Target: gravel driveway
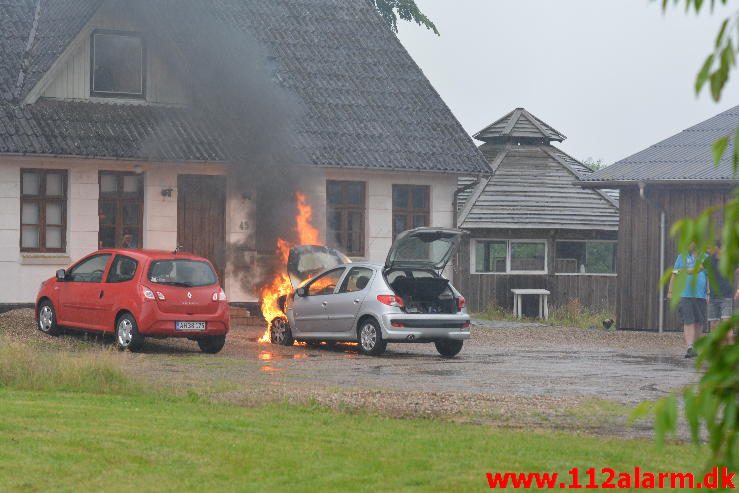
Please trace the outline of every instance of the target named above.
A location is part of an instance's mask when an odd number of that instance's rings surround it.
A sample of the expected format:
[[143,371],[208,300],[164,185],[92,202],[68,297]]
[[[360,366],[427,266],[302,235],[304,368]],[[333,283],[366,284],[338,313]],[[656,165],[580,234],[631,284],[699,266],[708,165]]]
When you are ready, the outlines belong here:
[[[681,335],[634,332],[618,332],[478,321],[473,328],[473,336],[458,357],[449,360],[440,358],[432,345],[389,345],[386,354],[376,358],[359,355],[352,345],[314,348],[303,346],[284,347],[255,343],[263,328],[252,327],[233,330],[224,350],[217,356],[202,355],[194,342],[173,340],[147,340],[143,354],[121,354],[122,363],[136,374],[152,382],[240,403],[277,399],[302,403],[314,401],[334,407],[357,409],[377,409],[393,415],[446,415],[503,420],[517,427],[554,420],[559,428],[572,417],[572,427],[588,428],[581,414],[613,414],[618,408],[623,418],[624,405],[657,398],[699,378],[692,361],[684,359]],[[97,350],[109,350],[112,338],[90,343],[90,337],[69,333],[53,340],[34,329],[31,310],[18,310],[0,315],[0,335],[29,340],[61,350],[71,350],[87,344]],[[592,408],[592,402],[613,402],[614,409]],[[594,428],[601,428],[603,423],[591,423]]]

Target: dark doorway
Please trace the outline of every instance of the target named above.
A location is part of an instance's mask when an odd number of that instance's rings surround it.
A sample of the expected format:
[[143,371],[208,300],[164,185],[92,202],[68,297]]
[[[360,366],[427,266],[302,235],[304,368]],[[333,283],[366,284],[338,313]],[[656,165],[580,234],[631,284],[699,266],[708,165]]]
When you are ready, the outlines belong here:
[[178,175],[178,222],[177,226],[178,244],[184,251],[207,258],[212,262],[217,272],[222,285],[224,284],[225,259],[225,243],[226,229],[225,224],[226,182],[224,176],[192,175]]

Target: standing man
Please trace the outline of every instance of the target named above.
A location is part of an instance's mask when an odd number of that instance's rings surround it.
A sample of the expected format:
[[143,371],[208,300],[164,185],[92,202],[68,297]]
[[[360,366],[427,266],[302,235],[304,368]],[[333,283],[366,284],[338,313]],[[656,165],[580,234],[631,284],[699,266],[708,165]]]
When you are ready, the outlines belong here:
[[[717,241],[714,249],[708,260],[710,261],[715,276],[716,284],[711,286],[708,310],[710,327],[711,331],[716,328],[722,320],[726,320],[731,318],[734,308],[734,303],[735,299],[739,298],[739,290],[735,290],[735,284],[734,279],[728,279],[722,275],[719,270],[719,259],[721,252],[721,242]],[[730,332],[727,337],[727,343],[733,343],[733,332]]]
[[[697,356],[693,346],[705,326],[707,319],[707,276],[701,264],[696,276],[695,267],[697,262],[695,251],[695,245],[690,244],[690,253],[685,257],[679,254],[675,262],[673,274],[668,291],[668,297],[671,297],[672,282],[679,270],[686,270],[688,274],[686,286],[680,296],[679,312],[683,322],[684,337],[687,347],[686,358],[692,358]],[[696,277],[694,284],[694,274]]]

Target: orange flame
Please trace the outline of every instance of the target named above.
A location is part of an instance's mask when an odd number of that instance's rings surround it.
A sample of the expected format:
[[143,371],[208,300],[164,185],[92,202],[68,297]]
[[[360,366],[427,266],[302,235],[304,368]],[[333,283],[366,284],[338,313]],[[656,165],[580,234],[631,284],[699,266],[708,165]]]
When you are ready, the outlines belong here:
[[[265,287],[261,288],[259,292],[261,300],[260,309],[264,318],[267,322],[267,327],[265,332],[257,342],[263,343],[270,342],[270,324],[274,319],[286,316],[279,306],[279,298],[289,294],[292,290],[292,285],[290,279],[285,270],[274,277]],[[296,193],[296,200],[298,212],[296,219],[296,229],[299,245],[314,245],[320,243],[320,233],[311,223],[313,212],[303,193]],[[276,246],[276,253],[282,266],[286,268],[290,249],[293,245],[279,237]]]

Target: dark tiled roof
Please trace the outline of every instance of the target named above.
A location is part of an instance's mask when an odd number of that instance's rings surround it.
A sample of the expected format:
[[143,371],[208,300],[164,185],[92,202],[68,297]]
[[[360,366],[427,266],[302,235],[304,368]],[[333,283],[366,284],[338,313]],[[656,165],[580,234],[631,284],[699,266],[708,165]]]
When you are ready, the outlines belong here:
[[734,107],[626,158],[587,177],[582,181],[593,184],[602,183],[603,185],[644,181],[690,181],[725,181],[736,180],[732,174],[732,164],[733,144],[725,152],[723,158],[718,166],[714,166],[711,147],[716,140],[725,136],[733,136],[739,123],[739,106]]
[[545,142],[557,141],[561,142],[565,140],[565,136],[523,108],[517,108],[474,135],[475,139],[487,142],[495,142],[508,141],[522,139],[533,139]]
[[[294,143],[313,164],[327,166],[476,173],[487,172],[487,162],[396,37],[383,23],[366,0],[212,0],[211,11],[220,21],[229,23],[248,37],[254,37],[277,61],[280,83],[297,96],[305,110],[297,126]],[[0,105],[0,152],[32,153],[130,158],[162,158],[146,155],[152,135],[172,131],[167,151],[156,151],[174,159],[210,160],[220,156],[217,139],[210,135],[206,124],[195,125],[187,110],[154,106],[130,106],[92,103],[39,101],[21,110],[12,99],[36,10],[36,2],[29,0],[5,0],[0,6],[0,90],[5,102]],[[36,36],[28,55],[21,95],[29,91],[99,6],[101,0],[42,0]],[[151,0],[170,9],[173,0]]]
[[223,159],[218,140],[209,127],[193,117],[187,109],[171,107],[40,100],[36,103],[19,108],[0,103],[0,153],[21,153],[109,158],[124,158],[163,161],[218,161]]

